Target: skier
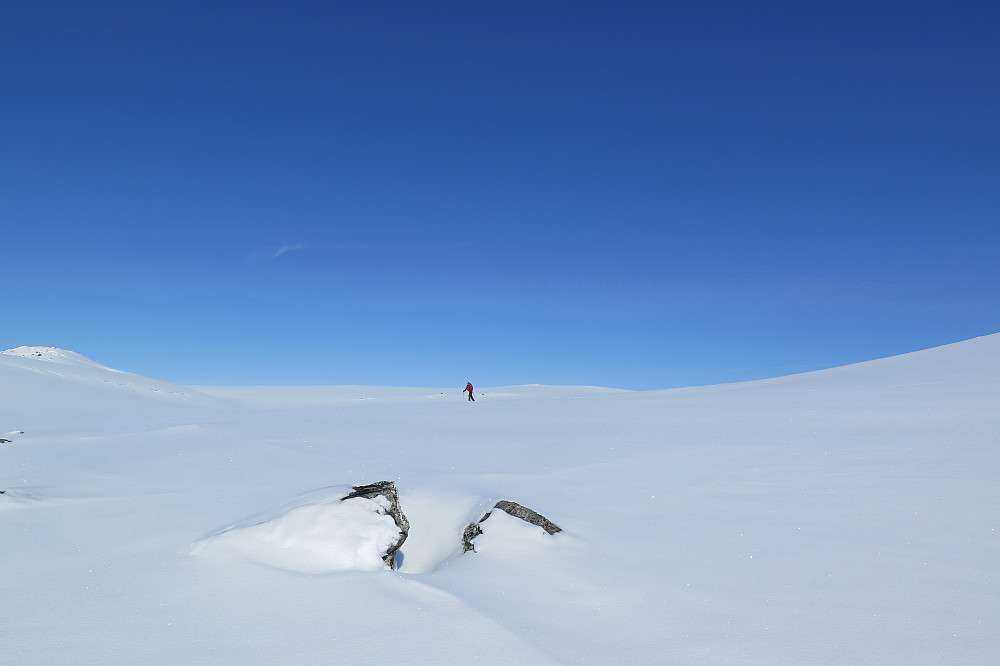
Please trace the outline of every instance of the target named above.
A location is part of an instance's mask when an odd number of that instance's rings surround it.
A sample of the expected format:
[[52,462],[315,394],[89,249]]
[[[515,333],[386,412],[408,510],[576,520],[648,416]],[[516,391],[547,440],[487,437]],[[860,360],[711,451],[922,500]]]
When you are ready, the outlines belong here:
[[468,401],[475,401],[473,394],[473,386],[471,382],[467,382],[467,384],[463,392],[468,392]]

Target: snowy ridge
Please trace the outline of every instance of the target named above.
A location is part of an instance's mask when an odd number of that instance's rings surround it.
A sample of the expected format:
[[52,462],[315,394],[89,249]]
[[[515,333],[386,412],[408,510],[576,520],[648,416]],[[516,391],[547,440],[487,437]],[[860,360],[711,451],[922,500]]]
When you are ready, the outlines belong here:
[[4,354],[17,357],[34,359],[71,366],[94,368],[106,371],[120,372],[97,363],[75,352],[49,347],[35,347],[24,346],[1,351],[0,354]]
[[807,391],[812,384],[821,391],[841,386],[848,391],[864,387],[886,387],[945,382],[974,383],[985,381],[1000,375],[1000,333],[924,350],[832,368],[772,378],[736,383],[654,391],[648,393],[663,393],[725,390],[756,391],[772,387],[796,388]]
[[975,381],[1000,374],[1000,333],[933,348],[812,373],[817,379],[825,381],[834,376],[841,376],[859,382],[897,383],[939,381]]
[[22,426],[30,420],[42,419],[50,424],[75,415],[86,414],[96,417],[107,411],[118,412],[124,409],[155,410],[169,404],[212,407],[215,402],[192,388],[180,386],[107,367],[74,352],[56,348],[24,346],[0,352],[0,400],[10,414],[17,414]]

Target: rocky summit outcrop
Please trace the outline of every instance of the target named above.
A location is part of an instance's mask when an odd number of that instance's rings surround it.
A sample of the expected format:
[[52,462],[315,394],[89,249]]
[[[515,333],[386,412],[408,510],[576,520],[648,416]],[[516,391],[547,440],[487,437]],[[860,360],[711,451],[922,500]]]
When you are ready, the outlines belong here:
[[389,548],[383,558],[386,564],[392,569],[396,569],[395,558],[396,554],[407,538],[410,526],[409,522],[401,508],[397,490],[393,482],[389,481],[383,481],[360,486],[353,486],[353,492],[340,500],[345,501],[355,498],[375,499],[379,497],[384,497],[390,505],[386,509],[386,514],[392,517],[400,531],[399,540]]
[[462,536],[463,546],[463,552],[475,551],[473,540],[483,533],[481,526],[491,515],[493,510],[499,509],[515,517],[543,528],[548,534],[552,535],[563,530],[561,528],[540,514],[517,503],[505,500],[501,500],[477,522],[469,524],[465,529]]

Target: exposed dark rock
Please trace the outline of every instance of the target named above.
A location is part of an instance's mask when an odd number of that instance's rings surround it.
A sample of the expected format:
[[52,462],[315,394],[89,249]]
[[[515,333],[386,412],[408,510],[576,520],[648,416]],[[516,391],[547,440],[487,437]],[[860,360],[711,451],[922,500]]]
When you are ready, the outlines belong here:
[[[501,499],[494,507],[522,520],[541,527],[551,535],[563,530],[540,514],[517,503]],[[478,522],[469,524],[464,530],[462,535],[463,547],[463,552],[475,551],[473,540],[483,533],[480,525],[489,518],[493,510],[485,514]]]
[[516,503],[504,500],[500,500],[496,505],[496,508],[500,509],[513,516],[535,525],[542,527],[550,535],[563,531],[556,525],[543,516],[534,511]]
[[374,499],[380,496],[385,497],[391,505],[387,513],[392,517],[400,531],[400,539],[388,549],[382,559],[394,570],[396,566],[395,557],[398,551],[407,538],[410,525],[400,506],[397,489],[392,481],[382,481],[371,484],[359,486],[353,486],[353,492],[340,500],[344,501],[355,498],[363,498]]
[[490,512],[488,512],[476,523],[471,523],[464,529],[462,537],[463,545],[463,553],[476,550],[475,549],[473,542],[475,538],[483,533],[480,527],[480,523],[490,516]]

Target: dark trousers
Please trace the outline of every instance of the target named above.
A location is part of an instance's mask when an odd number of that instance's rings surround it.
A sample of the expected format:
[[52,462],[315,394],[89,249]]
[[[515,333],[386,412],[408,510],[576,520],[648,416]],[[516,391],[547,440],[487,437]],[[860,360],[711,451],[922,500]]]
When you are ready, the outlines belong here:
[[473,396],[473,392],[472,391],[468,391],[468,401],[475,401]]

